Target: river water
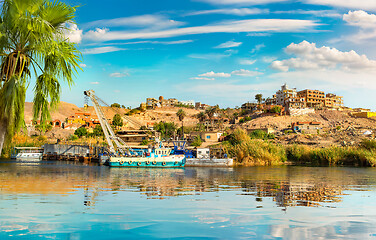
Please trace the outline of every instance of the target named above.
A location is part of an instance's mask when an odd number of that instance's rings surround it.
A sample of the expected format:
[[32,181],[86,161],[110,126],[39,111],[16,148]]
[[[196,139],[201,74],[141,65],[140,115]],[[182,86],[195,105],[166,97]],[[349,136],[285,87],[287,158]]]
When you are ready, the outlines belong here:
[[0,239],[321,239],[376,239],[376,169],[372,168],[316,167],[290,167],[214,168],[154,169],[111,168],[100,166],[59,162],[17,162],[9,160],[0,160]]

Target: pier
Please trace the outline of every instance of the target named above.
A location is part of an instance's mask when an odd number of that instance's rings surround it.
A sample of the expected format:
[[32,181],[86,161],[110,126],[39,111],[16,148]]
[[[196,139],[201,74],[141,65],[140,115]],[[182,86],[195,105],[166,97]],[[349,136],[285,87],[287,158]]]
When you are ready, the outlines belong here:
[[74,144],[44,144],[43,159],[46,160],[50,160],[73,161],[80,161],[93,162],[100,163],[100,154],[104,153],[106,148],[105,147]]

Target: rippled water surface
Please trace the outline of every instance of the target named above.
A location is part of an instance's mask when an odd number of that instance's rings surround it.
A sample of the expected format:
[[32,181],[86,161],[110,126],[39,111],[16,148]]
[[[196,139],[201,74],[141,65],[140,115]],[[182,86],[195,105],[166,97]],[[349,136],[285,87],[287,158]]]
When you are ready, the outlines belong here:
[[148,169],[123,169],[58,162],[16,162],[8,160],[0,160],[0,239],[172,239],[250,239],[376,239],[376,168],[330,168],[284,167],[222,168]]

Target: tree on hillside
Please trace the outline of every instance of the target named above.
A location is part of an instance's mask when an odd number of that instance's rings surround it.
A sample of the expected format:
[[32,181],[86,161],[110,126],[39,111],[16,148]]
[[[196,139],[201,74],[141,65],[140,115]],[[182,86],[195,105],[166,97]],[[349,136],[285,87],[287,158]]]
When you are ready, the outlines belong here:
[[80,138],[84,136],[87,136],[88,134],[87,129],[85,127],[81,127],[77,129],[76,129],[74,133],[74,135],[78,136]]
[[183,109],[179,109],[176,114],[181,122],[182,122],[182,136],[184,139],[184,126],[183,121],[186,115],[185,111]]
[[217,104],[216,106],[210,107],[205,110],[205,111],[211,122],[211,126],[213,126],[213,119],[214,115],[218,112],[219,108],[219,107]]
[[123,125],[123,121],[122,117],[118,114],[115,114],[112,121],[112,125],[116,127],[114,128],[122,127]]
[[120,108],[120,104],[118,103],[114,103],[109,106],[115,108]]
[[93,135],[96,136],[104,136],[104,133],[102,128],[101,125],[96,125],[94,129],[93,130]]
[[261,94],[256,94],[255,97],[256,101],[257,99],[258,104],[261,104],[263,100],[262,96],[263,98],[263,95]]
[[174,123],[173,122],[169,123],[164,122],[160,122],[154,125],[154,130],[161,133],[161,138],[165,140],[167,140],[171,138],[174,134],[176,130],[176,127]]
[[24,107],[26,90],[30,82],[31,72],[35,75],[36,81],[34,89],[33,112],[34,121],[39,118],[42,125],[50,118],[49,109],[56,108],[60,100],[61,88],[59,80],[66,81],[70,87],[73,83],[73,74],[77,72],[80,54],[74,43],[70,43],[65,35],[68,24],[73,23],[76,9],[58,0],[3,0],[1,5],[0,26],[0,121],[0,156],[3,147],[21,127],[25,126],[24,119]]
[[199,112],[196,116],[196,118],[200,121],[198,122],[202,122],[206,119],[206,115],[205,112]]

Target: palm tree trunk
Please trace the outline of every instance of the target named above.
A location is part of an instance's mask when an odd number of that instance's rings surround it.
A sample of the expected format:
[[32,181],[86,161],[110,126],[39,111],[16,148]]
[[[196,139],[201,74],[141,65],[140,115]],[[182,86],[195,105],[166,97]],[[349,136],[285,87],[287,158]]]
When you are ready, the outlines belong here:
[[5,140],[6,131],[7,127],[6,129],[6,124],[4,120],[0,120],[0,157],[2,153],[2,150]]
[[182,120],[182,140],[184,140],[184,124]]

